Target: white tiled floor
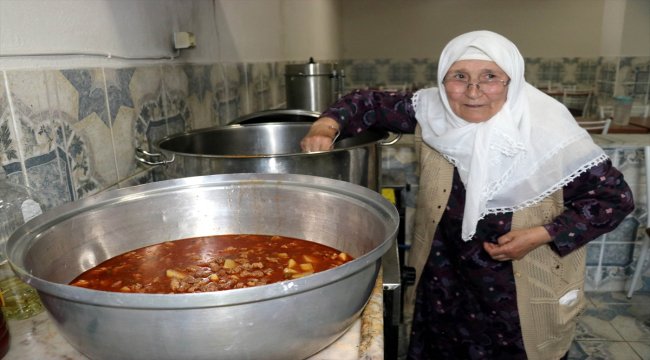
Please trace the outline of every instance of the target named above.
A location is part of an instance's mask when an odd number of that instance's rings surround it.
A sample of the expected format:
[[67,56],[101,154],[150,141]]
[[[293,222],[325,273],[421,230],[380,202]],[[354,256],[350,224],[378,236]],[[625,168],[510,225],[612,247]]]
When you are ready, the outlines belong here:
[[588,359],[629,360],[650,360],[650,293],[635,293],[632,299],[628,299],[623,292],[610,293],[590,292],[588,296],[590,304],[580,319],[574,343],[571,348],[569,355],[569,360]]
[[[588,292],[589,305],[580,318],[574,342],[569,353],[569,360],[650,360],[650,293],[644,292],[638,292],[629,300],[623,292],[608,293],[600,292]],[[405,344],[400,345],[400,359],[405,359]]]

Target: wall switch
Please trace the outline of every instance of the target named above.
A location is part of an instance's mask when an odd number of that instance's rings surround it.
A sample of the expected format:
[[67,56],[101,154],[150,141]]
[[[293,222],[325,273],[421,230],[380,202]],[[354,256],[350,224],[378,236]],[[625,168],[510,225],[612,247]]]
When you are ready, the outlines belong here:
[[196,46],[196,42],[195,35],[190,32],[174,32],[174,49],[181,49],[192,48]]

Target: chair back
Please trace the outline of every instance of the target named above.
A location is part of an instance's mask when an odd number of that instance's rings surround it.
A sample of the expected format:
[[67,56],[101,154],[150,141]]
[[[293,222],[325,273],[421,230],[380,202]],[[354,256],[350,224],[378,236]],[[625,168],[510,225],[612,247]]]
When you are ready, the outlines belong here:
[[608,118],[607,119],[591,120],[584,120],[576,121],[579,125],[590,133],[594,133],[607,134],[609,130],[612,120]]
[[570,111],[574,116],[583,117],[587,117],[590,111],[592,94],[593,91],[590,89],[576,89],[572,87],[570,88],[564,88],[563,93],[562,102]]

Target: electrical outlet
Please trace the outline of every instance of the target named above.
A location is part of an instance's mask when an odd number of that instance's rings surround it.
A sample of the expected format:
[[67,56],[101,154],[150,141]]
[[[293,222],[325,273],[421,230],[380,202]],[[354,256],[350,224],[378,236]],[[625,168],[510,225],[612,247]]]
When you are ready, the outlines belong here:
[[196,46],[196,42],[195,35],[190,32],[174,32],[174,48],[178,50],[183,49],[192,48]]

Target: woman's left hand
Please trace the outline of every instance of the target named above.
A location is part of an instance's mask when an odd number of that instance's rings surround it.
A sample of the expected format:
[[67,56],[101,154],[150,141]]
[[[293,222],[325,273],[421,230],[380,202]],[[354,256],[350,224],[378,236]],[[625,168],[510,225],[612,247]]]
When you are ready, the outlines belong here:
[[482,243],[484,248],[494,260],[501,261],[519,260],[531,251],[540,246],[553,240],[544,227],[540,226],[532,228],[511,231],[497,238],[498,244],[486,242]]

